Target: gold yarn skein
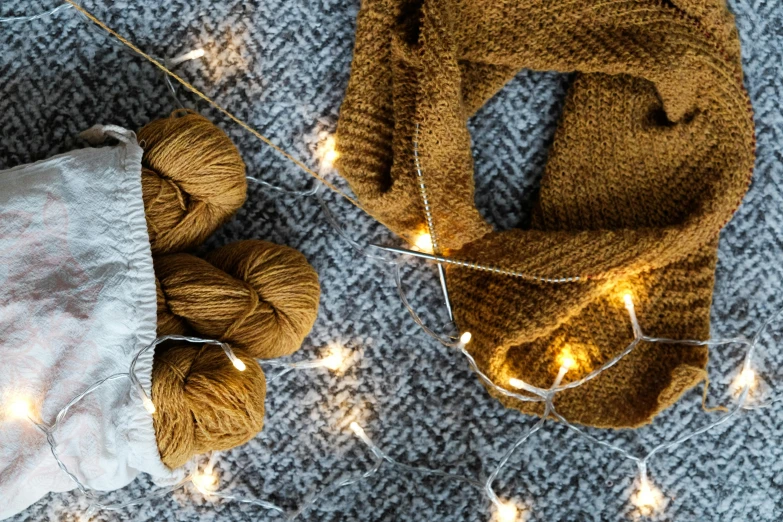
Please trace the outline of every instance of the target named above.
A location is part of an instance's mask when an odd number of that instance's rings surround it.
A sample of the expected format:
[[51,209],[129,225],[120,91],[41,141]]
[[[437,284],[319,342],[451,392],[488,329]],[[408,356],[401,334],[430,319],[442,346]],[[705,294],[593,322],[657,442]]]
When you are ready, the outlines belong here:
[[184,335],[188,333],[188,327],[185,321],[172,313],[167,304],[165,296],[161,288],[159,279],[156,276],[155,281],[156,285],[157,315],[157,330],[160,335]]
[[143,149],[142,192],[152,251],[155,255],[184,251],[199,245],[243,205],[246,197],[247,184],[244,163],[237,149],[225,133],[203,116],[190,111],[177,110],[170,117],[151,122],[139,131],[138,138]]
[[152,375],[152,399],[156,406],[153,422],[159,451],[164,464],[173,469],[184,465],[192,456],[213,450],[226,450],[245,443],[254,437],[263,427],[266,383],[263,371],[254,359],[242,350],[234,349],[234,353],[246,364],[246,370],[241,372],[236,369],[220,347],[212,345],[176,345],[168,348],[159,347],[154,356]]
[[178,332],[170,330],[181,325],[169,313],[185,321],[193,331],[202,337],[221,340],[245,351],[256,358],[273,358],[291,354],[297,350],[315,322],[320,295],[317,273],[300,252],[291,248],[259,240],[247,240],[233,243],[216,250],[203,259],[187,254],[175,254],[157,257],[155,261],[155,269],[165,303],[158,302],[159,315],[158,334],[163,335]]

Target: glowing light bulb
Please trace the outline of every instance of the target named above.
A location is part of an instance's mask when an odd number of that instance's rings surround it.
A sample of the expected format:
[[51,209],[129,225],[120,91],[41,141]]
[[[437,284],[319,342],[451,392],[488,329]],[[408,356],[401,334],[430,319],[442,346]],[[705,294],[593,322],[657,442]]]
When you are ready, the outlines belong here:
[[24,399],[17,399],[12,402],[8,407],[8,411],[11,416],[15,418],[22,419],[26,419],[32,417],[32,405],[28,400]]
[[740,395],[746,387],[749,391],[755,389],[757,382],[757,376],[754,370],[750,368],[744,368],[737,376],[732,383],[731,387],[732,391],[735,396]]
[[459,340],[462,345],[464,346],[468,344],[472,339],[472,335],[471,333],[466,331],[466,332],[462,333]]
[[623,295],[623,300],[626,307],[633,307],[633,301],[632,294],[629,292],[625,292]]
[[745,386],[751,387],[755,383],[756,377],[756,373],[751,369],[749,368],[744,370],[738,375],[737,379],[738,385],[742,387],[747,387]]
[[509,380],[509,384],[513,387],[517,389],[523,389],[526,387],[524,381],[521,380],[516,378],[510,378]]
[[647,477],[643,475],[640,479],[639,488],[635,495],[631,499],[633,504],[638,508],[647,513],[656,510],[661,506],[663,497],[662,493],[654,486],[652,485]]
[[334,136],[329,136],[323,143],[320,148],[320,153],[322,164],[325,168],[330,169],[334,166],[334,162],[340,157],[340,153],[336,149],[336,141]]
[[348,355],[346,349],[339,345],[336,344],[329,347],[325,357],[321,361],[322,365],[332,371],[336,372],[342,369],[346,362]]
[[208,496],[216,491],[218,488],[219,481],[217,476],[213,473],[199,472],[195,472],[191,478],[193,484],[199,492],[206,496]]
[[426,253],[433,253],[433,246],[431,234],[424,232],[416,236],[414,240],[414,246],[419,250]]
[[246,371],[246,365],[243,361],[239,359],[231,348],[229,344],[222,342],[219,343],[224,352],[233,365],[238,371]]
[[518,510],[516,506],[512,502],[508,502],[498,501],[496,506],[497,512],[497,522],[516,522],[518,515]]
[[359,437],[367,436],[363,429],[357,422],[353,421],[349,424],[350,428],[354,433],[356,435]]
[[155,405],[150,398],[149,398],[145,396],[142,399],[143,405],[145,409],[148,413],[153,414],[156,412],[156,407]]
[[323,359],[323,366],[331,370],[335,371],[339,369],[342,364],[342,357],[337,353],[332,353]]
[[560,353],[557,358],[557,363],[563,368],[567,371],[572,369],[576,367],[577,363],[575,358],[570,348],[571,347],[566,346]]
[[181,63],[186,61],[198,59],[204,57],[206,53],[203,49],[196,49],[191,51],[170,60],[169,61],[169,66],[175,66]]

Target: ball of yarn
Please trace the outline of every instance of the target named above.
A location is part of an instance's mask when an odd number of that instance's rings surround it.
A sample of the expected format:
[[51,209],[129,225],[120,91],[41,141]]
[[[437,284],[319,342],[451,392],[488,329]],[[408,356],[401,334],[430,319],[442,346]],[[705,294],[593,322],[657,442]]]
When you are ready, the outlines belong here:
[[245,443],[261,431],[263,426],[266,385],[263,371],[252,357],[241,350],[234,349],[234,353],[246,364],[246,370],[241,372],[236,369],[221,348],[213,345],[176,345],[171,347],[157,350],[154,356],[152,375],[152,399],[156,406],[153,422],[158,446],[162,461],[171,469],[182,466],[194,455],[215,450],[226,450]]
[[[155,269],[165,301],[164,309],[184,320],[193,331],[204,337],[221,340],[244,350],[255,358],[272,358],[291,354],[297,350],[315,322],[320,295],[320,289],[317,274],[301,253],[291,248],[259,240],[247,240],[233,243],[212,252],[203,259],[187,254],[174,254],[155,258]],[[167,318],[165,325],[176,324]],[[160,336],[170,332],[159,330]]]
[[244,163],[238,151],[228,136],[207,119],[193,112],[180,110],[173,113],[169,118],[154,121],[139,130],[138,138],[143,150],[142,187],[143,199],[153,254],[164,254],[190,249],[200,244],[244,204],[247,186]]

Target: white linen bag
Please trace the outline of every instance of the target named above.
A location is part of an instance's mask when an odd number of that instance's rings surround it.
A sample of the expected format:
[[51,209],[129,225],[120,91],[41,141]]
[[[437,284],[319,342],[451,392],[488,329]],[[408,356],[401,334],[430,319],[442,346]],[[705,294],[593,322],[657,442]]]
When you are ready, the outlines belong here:
[[[133,133],[116,126],[97,126],[88,132],[92,138],[111,137],[118,141],[117,145],[81,150],[0,172],[0,393],[0,519],[15,515],[50,492],[71,490],[77,486],[56,463],[45,436],[29,419],[12,415],[27,400],[35,418],[49,425],[66,404],[93,384],[109,375],[128,372],[133,357],[156,338],[156,295],[152,259],[141,192],[141,150]],[[107,382],[72,407],[54,433],[60,459],[83,484],[92,489],[107,491],[124,487],[141,472],[149,473],[158,484],[170,484],[181,478],[161,462],[152,421],[130,379],[120,378]],[[135,372],[148,395],[150,391],[153,352],[151,348],[138,359]]]

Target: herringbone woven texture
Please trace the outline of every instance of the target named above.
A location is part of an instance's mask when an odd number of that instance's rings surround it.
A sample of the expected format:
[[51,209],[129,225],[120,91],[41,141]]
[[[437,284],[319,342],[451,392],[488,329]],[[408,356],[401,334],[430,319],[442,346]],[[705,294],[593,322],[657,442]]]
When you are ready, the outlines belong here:
[[[251,185],[246,206],[209,244],[215,246],[241,238],[262,238],[300,248],[319,272],[323,288],[319,320],[296,359],[312,358],[330,342],[338,339],[361,354],[342,377],[323,371],[295,373],[269,383],[265,429],[254,441],[223,456],[219,465],[226,493],[268,499],[291,508],[336,477],[363,470],[370,464],[366,450],[346,427],[356,417],[379,445],[399,460],[479,477],[486,475],[532,420],[490,399],[462,359],[425,337],[401,307],[387,268],[356,255],[332,230],[315,199],[283,197]],[[177,68],[185,77],[316,168],[315,149],[321,132],[333,132],[350,73],[358,0],[183,1],[89,2],[83,4],[152,54],[168,58],[202,45],[210,57]],[[156,69],[110,43],[70,10],[50,18],[0,29],[0,169],[36,160],[83,145],[75,134],[99,121],[136,128],[176,107]],[[732,0],[743,47],[743,68],[755,111],[758,151],[754,181],[737,215],[721,234],[712,317],[712,335],[752,334],[766,316],[783,305],[783,240],[783,116],[783,6],[772,0]],[[783,517],[783,456],[777,443],[783,435],[780,406],[743,415],[705,436],[653,459],[651,477],[670,499],[660,521],[775,521]],[[529,222],[535,195],[571,76],[523,71],[470,121],[478,210],[497,229],[507,230]],[[529,520],[542,522],[638,520],[627,500],[633,489],[633,465],[553,424],[534,436],[512,459],[495,484],[500,496],[530,506]],[[385,470],[365,483],[342,489],[300,517],[306,521],[484,522],[490,519],[485,498],[462,485]],[[247,521],[280,519],[256,508],[238,504],[215,505],[181,494],[136,505],[123,515],[104,515],[97,520]],[[700,410],[700,392],[694,389],[650,426],[633,433],[590,431],[634,449],[669,440],[710,418]],[[243,153],[250,174],[293,190],[311,183],[305,176],[200,103],[194,105],[225,128]],[[430,265],[409,262],[403,272],[407,294],[433,328],[444,322],[435,273]],[[349,205],[329,196],[327,202],[355,241],[396,244],[394,236]],[[86,504],[76,494],[55,494],[13,520],[75,520]],[[726,385],[739,362],[738,350],[712,352],[708,370],[714,381],[712,403],[727,400]],[[766,357],[758,362],[774,390],[781,391],[783,358],[768,335]],[[0,17],[42,11],[57,5],[51,0],[2,3]],[[152,490],[143,478],[108,498],[120,502]],[[190,107],[195,99],[180,92],[179,97]]]

